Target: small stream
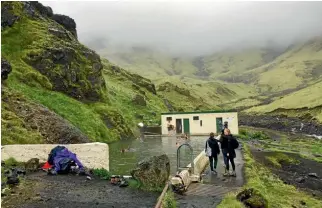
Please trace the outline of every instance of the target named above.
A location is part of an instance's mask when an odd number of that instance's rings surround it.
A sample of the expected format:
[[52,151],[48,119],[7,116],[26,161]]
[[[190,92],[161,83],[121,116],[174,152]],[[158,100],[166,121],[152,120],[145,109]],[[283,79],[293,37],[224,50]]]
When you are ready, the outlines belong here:
[[[208,137],[206,136],[198,136],[192,137],[187,141],[179,140],[175,137],[147,137],[142,141],[138,139],[136,140],[122,140],[109,144],[109,149],[110,171],[114,174],[130,175],[130,170],[134,168],[138,162],[142,160],[151,156],[157,156],[163,154],[167,154],[170,160],[170,166],[172,174],[176,172],[177,162],[177,147],[176,142],[182,143],[187,142],[193,147],[194,158],[204,149],[205,143]],[[183,147],[181,153],[181,157],[184,165],[188,165],[191,161],[189,155],[189,151]],[[130,147],[130,151],[122,153],[121,149]]]

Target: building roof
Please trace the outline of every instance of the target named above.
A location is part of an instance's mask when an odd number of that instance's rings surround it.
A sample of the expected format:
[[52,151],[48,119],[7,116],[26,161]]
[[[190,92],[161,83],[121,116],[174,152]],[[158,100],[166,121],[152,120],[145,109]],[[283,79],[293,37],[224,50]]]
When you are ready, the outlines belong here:
[[214,110],[212,111],[203,111],[187,112],[173,112],[161,113],[161,115],[170,115],[185,114],[206,114],[210,113],[208,114],[217,113],[237,113],[237,111],[231,110]]

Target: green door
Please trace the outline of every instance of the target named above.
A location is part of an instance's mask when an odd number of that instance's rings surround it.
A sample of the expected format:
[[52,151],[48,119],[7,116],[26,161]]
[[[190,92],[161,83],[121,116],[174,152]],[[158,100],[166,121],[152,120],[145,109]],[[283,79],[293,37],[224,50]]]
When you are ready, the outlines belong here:
[[221,118],[216,118],[216,127],[217,133],[221,133],[221,132],[223,125],[222,118],[220,117]]
[[183,124],[184,128],[184,133],[185,133],[189,134],[190,132],[190,126],[189,119],[183,119],[184,126]]

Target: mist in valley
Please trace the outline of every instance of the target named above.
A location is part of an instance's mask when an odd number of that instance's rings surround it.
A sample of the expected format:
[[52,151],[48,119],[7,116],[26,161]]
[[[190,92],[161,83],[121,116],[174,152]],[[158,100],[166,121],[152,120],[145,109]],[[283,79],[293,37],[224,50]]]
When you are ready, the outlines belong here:
[[158,51],[174,55],[184,55],[199,56],[224,50],[237,50],[255,47],[273,48],[281,50],[298,41],[303,41],[322,34],[321,22],[322,18],[322,2],[183,2],[146,2],[132,1],[122,2],[118,1],[92,2],[59,1],[41,3],[52,7],[55,13],[65,14],[76,20],[79,40],[95,50],[108,50],[112,52],[125,52],[129,50],[145,50]]

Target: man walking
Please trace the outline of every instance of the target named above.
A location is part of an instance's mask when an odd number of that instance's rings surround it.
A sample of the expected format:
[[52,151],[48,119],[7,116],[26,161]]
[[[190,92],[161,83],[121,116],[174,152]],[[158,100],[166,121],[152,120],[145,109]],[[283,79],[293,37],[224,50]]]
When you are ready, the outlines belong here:
[[217,173],[216,170],[218,158],[218,156],[220,153],[220,151],[219,146],[217,140],[213,137],[215,136],[213,132],[211,133],[210,134],[210,138],[206,141],[205,148],[205,152],[208,157],[209,157],[210,167],[212,173]]

